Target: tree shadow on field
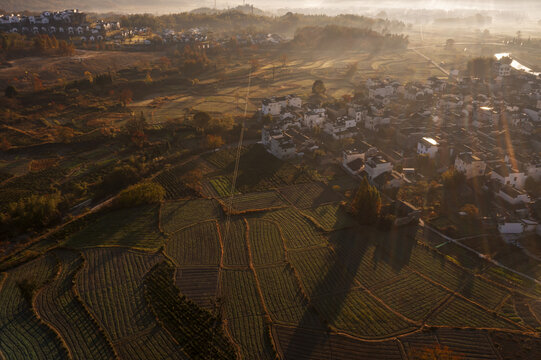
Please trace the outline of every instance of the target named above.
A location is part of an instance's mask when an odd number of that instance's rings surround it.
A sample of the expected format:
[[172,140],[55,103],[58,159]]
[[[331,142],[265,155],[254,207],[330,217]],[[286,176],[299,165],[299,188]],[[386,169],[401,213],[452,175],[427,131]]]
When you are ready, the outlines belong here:
[[[343,305],[351,289],[355,284],[355,276],[362,261],[370,247],[375,247],[373,256],[374,270],[377,263],[381,261],[388,263],[395,272],[399,272],[404,266],[408,265],[411,256],[412,250],[416,243],[415,236],[417,229],[416,225],[386,232],[379,231],[372,227],[358,227],[332,233],[329,237],[329,241],[337,255],[329,259],[333,261],[326,274],[322,274],[321,279],[312,292],[312,298],[324,294],[326,299],[332,298],[332,306],[326,306],[323,315],[313,301],[300,322],[300,326],[308,321],[313,314],[313,308],[319,314],[326,326],[333,324],[340,314]],[[311,359],[316,350],[315,344],[306,347],[306,333],[301,327],[297,327],[289,342],[284,348],[284,359]],[[328,333],[329,329],[321,329],[323,342],[328,342],[330,338]]]

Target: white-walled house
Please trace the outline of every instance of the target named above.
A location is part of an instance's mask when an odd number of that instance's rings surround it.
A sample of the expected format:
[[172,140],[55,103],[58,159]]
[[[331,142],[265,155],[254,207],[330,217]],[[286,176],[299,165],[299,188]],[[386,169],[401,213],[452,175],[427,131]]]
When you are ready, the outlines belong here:
[[486,168],[486,163],[477,156],[469,152],[465,152],[460,154],[456,157],[454,165],[456,170],[465,174],[466,178],[468,179],[484,175]]
[[303,125],[307,127],[312,128],[317,127],[315,126],[322,127],[327,118],[326,111],[326,110],[322,108],[318,108],[320,109],[313,109],[308,111],[304,113],[303,120]]
[[434,139],[430,137],[424,137],[418,142],[417,149],[417,153],[421,155],[426,154],[431,159],[435,158],[437,153],[439,149],[439,143]]
[[541,161],[536,161],[538,162],[533,162],[527,165],[527,176],[532,178],[538,181],[539,180],[541,179]]
[[491,173],[490,178],[495,180],[504,185],[510,185],[522,190],[525,184],[526,176],[524,173],[517,170],[511,169],[505,164],[501,164],[501,165],[495,168]]
[[366,160],[364,169],[368,176],[369,180],[373,180],[382,174],[387,172],[391,173],[393,169],[393,165],[381,156],[377,155],[369,158]]
[[508,203],[512,205],[517,205],[529,203],[530,199],[527,193],[511,186],[507,185],[501,188],[497,195],[501,198]]
[[302,104],[302,100],[298,97],[294,95],[289,95],[281,97],[273,97],[262,100],[262,113],[265,115],[269,115],[276,116],[280,114],[282,110],[289,106],[296,108],[301,108]]
[[269,149],[268,147],[269,152],[275,156],[280,159],[287,159],[292,158],[296,156],[296,148],[294,143],[289,136],[283,134],[272,136],[271,135],[270,140]]

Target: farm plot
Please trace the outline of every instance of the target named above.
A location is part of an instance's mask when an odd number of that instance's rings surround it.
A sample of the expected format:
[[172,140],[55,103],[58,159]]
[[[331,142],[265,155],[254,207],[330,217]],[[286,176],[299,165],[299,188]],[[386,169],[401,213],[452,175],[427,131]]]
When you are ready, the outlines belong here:
[[434,346],[438,345],[438,341],[434,331],[423,330],[424,331],[411,334],[399,337],[399,341],[403,344],[404,349],[408,359],[412,359],[423,358],[422,356],[428,359],[432,358],[429,352],[430,349],[434,348]]
[[259,192],[233,196],[232,202],[230,198],[224,198],[220,200],[224,205],[225,208],[229,208],[231,203],[231,209],[233,213],[239,213],[268,210],[286,206],[276,191],[269,191],[267,192]]
[[308,306],[308,299],[304,294],[295,276],[294,271],[289,265],[280,265],[272,267],[257,268],[256,272],[260,281],[263,298],[273,321],[285,324],[308,328],[325,329],[315,314]]
[[[215,178],[213,178],[208,180],[211,185],[216,193],[218,194],[218,197],[223,197],[232,195],[231,194],[231,189],[232,185],[230,179],[224,176],[219,176]],[[239,194],[238,190],[234,193]]]
[[410,250],[408,243],[405,239],[399,237],[394,241],[389,241],[382,236],[377,243],[370,240],[373,236],[377,238],[378,234],[371,234],[369,228],[362,232],[354,230],[348,230],[336,232],[331,235],[329,241],[341,262],[343,266],[349,270],[355,276],[355,280],[366,287],[370,288],[388,281],[392,281],[393,278],[410,273],[410,271],[407,267],[408,257]]
[[112,346],[105,334],[83,305],[74,288],[73,280],[76,274],[83,267],[83,260],[78,253],[64,250],[55,250],[54,254],[60,262],[61,271],[55,280],[41,290],[36,297],[36,310],[41,318],[54,327],[65,341],[70,350],[71,355],[77,359],[112,359],[116,357]]
[[277,341],[278,349],[284,360],[298,360],[321,359],[331,359],[331,348],[328,335],[325,331],[316,331],[307,329],[282,326],[278,325],[273,326],[274,337]]
[[215,306],[215,302],[219,270],[218,267],[184,267],[182,268],[177,268],[175,276],[175,284],[180,290],[182,294],[186,296],[195,303],[205,309],[209,310],[213,310]]
[[219,235],[216,221],[207,221],[189,227],[175,233],[167,242],[165,248],[165,253],[174,261],[177,266],[196,265],[220,265],[220,260],[221,252]]
[[394,340],[390,341],[372,342],[366,342],[350,338],[350,337],[341,335],[331,334],[330,339],[330,345],[332,349],[333,357],[343,360],[349,359],[353,360],[361,358],[364,359],[378,359],[393,360],[391,359],[401,360],[402,357],[398,341]]
[[57,335],[50,328],[37,318],[32,309],[33,292],[45,284],[53,278],[56,272],[56,262],[53,256],[47,255],[22,265],[0,276],[0,324],[0,354],[9,359],[68,359],[68,354]]
[[[245,193],[268,190],[283,186],[310,182],[313,180],[310,172],[302,168],[295,166],[288,162],[283,161],[270,154],[260,145],[253,145],[244,153],[240,156],[237,183],[237,187],[240,192]],[[223,175],[231,177],[234,171],[234,164],[232,161],[223,171]]]
[[[503,359],[537,359],[541,351],[541,341],[538,337],[534,337],[503,332],[491,332],[489,335],[495,348]],[[519,347],[518,344],[522,344]]]
[[257,266],[258,265],[274,264],[284,262],[285,260],[285,251],[282,239],[277,224],[263,220],[251,219],[248,222],[248,236],[253,263]]
[[164,232],[168,234],[171,234],[187,226],[200,222],[208,220],[220,219],[222,216],[222,212],[217,201],[206,199],[197,199],[197,200],[174,202],[164,202],[160,210],[160,225]]
[[288,256],[289,260],[300,276],[303,287],[310,298],[336,292],[345,292],[356,286],[353,276],[345,269],[340,259],[327,247],[317,247],[306,250],[298,251],[289,251]]
[[265,313],[257,289],[256,281],[252,271],[232,270],[226,269],[222,271],[222,292],[221,296],[224,302],[225,316],[230,331],[236,343],[240,346],[243,357],[246,358],[269,359],[274,358],[273,350],[271,345],[270,332],[264,317]]
[[536,283],[529,279],[519,275],[511,272],[501,267],[497,266],[491,266],[482,272],[483,275],[489,279],[501,284],[511,289],[517,290],[522,292],[531,296],[537,297],[541,296],[541,291],[540,287]]
[[286,244],[286,248],[291,249],[298,249],[327,243],[326,239],[323,233],[318,229],[306,218],[296,210],[293,208],[286,208],[268,212],[259,217],[262,219],[275,221],[279,225]]
[[[207,162],[219,169],[224,169],[235,161],[237,149],[235,147],[230,149],[226,149],[211,153],[203,156]],[[241,154],[244,154],[249,149],[246,147],[241,147]]]
[[135,208],[117,210],[105,214],[95,221],[87,226],[67,240],[66,246],[73,248],[87,248],[101,246],[114,246],[131,247],[141,249],[156,250],[160,248],[165,241],[165,237],[160,233],[158,225],[158,206],[144,206]]
[[341,196],[329,187],[321,183],[313,182],[315,183],[309,183],[296,185],[280,188],[278,190],[294,207],[301,209],[306,209],[316,207],[324,204],[336,202],[343,200]]
[[481,331],[473,330],[438,329],[436,332],[439,342],[443,346],[448,346],[451,351],[458,356],[467,359],[494,359],[498,357],[494,352],[492,345],[487,333]]
[[439,303],[450,293],[432,284],[416,274],[410,274],[388,283],[387,285],[373,290],[374,294],[389,306],[408,318],[416,321],[420,321]]
[[232,218],[228,225],[225,221],[220,224],[220,232],[222,236],[224,249],[223,254],[223,261],[226,266],[249,266],[249,259],[246,238],[246,226],[244,220],[240,218]]
[[169,200],[192,197],[199,195],[196,190],[188,185],[182,176],[192,169],[184,165],[167,170],[161,173],[154,178],[153,182],[157,183],[163,187],[166,192],[165,198]]
[[160,359],[181,360],[189,359],[178,345],[171,340],[171,336],[162,328],[157,325],[152,328],[140,334],[137,334],[137,337],[125,339],[117,346],[117,351],[120,359],[162,360]]
[[481,259],[474,253],[458,245],[451,242],[449,242],[442,246],[438,247],[439,251],[451,257],[461,265],[471,270],[475,271],[481,268],[487,264],[483,259]]
[[190,358],[229,359],[235,359],[235,351],[220,327],[216,326],[219,321],[209,312],[200,308],[180,294],[179,290],[173,284],[174,265],[165,261],[158,264],[144,277],[144,293],[154,314]]
[[413,249],[409,264],[411,268],[420,272],[429,277],[433,280],[454,291],[458,290],[463,285],[464,281],[473,277],[473,275],[455,265],[444,256],[423,246],[415,246]]
[[242,358],[247,359],[258,359],[267,360],[276,359],[276,354],[273,348],[270,333],[270,328],[268,324],[266,324],[264,316],[246,316],[244,317],[227,320],[227,324],[231,334],[235,342],[240,348]]
[[75,280],[83,300],[97,320],[104,328],[111,337],[117,348],[118,354],[129,352],[144,360],[148,349],[162,347],[176,352],[169,357],[174,357],[178,350],[172,338],[165,336],[158,336],[149,339],[147,343],[130,341],[134,338],[138,338],[149,332],[156,331],[157,323],[149,308],[143,292],[142,282],[145,274],[157,263],[163,260],[163,256],[156,254],[151,255],[124,249],[110,248],[96,248],[83,251],[83,255],[87,263]]
[[314,223],[325,231],[329,232],[334,230],[338,230],[355,226],[358,224],[355,221],[340,204],[328,204],[304,211],[304,214],[308,216]]
[[461,298],[455,297],[440,310],[431,316],[426,322],[431,325],[442,326],[469,327],[490,328],[518,329],[518,327],[498,316],[488,312]]
[[497,286],[490,283],[482,278],[476,277],[470,277],[464,281],[462,288],[459,291],[462,295],[473,301],[490,309],[496,308],[509,293]]
[[365,292],[359,291],[350,291],[352,292],[326,296],[315,301],[314,306],[323,319],[334,328],[364,338],[377,338],[386,337],[413,329],[415,325],[407,321],[390,311]]

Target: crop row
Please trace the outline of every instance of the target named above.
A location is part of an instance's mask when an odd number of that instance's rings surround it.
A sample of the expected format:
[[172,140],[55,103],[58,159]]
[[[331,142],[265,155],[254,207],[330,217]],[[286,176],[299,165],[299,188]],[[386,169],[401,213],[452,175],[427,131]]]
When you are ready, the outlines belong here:
[[163,244],[165,240],[164,236],[160,233],[158,223],[158,206],[144,206],[133,208],[116,210],[106,213],[94,222],[90,224],[74,235],[67,241],[66,246],[74,248],[88,248],[98,246],[120,246],[154,250],[160,248]]
[[155,177],[153,181],[159,184],[163,187],[166,192],[165,198],[170,200],[175,199],[183,198],[197,195],[197,192],[192,188],[186,185],[183,179],[174,170],[165,171]]
[[241,213],[245,212],[266,210],[281,207],[285,205],[278,193],[274,191],[268,191],[266,192],[257,192],[234,196],[233,199],[229,198],[225,198],[221,200],[225,209],[231,208],[232,213]]
[[221,253],[220,242],[217,225],[216,221],[207,221],[186,228],[171,235],[166,245],[165,250],[166,254],[173,259],[177,266],[194,265],[219,265]]
[[271,317],[274,321],[285,324],[307,328],[314,328],[323,329],[323,326],[316,315],[308,305],[308,299],[303,292],[295,278],[294,270],[288,265],[276,265],[278,266],[257,268],[256,270],[261,286],[262,295]]
[[372,237],[378,238],[379,233],[371,233],[375,230],[365,229],[363,232],[351,230],[334,232],[329,238],[330,242],[342,265],[354,274],[355,280],[364,286],[369,288],[387,281],[391,281],[394,277],[408,273],[410,271],[404,266],[407,262],[408,250],[406,243],[403,239],[399,238],[396,244],[387,244],[385,237],[380,237],[378,241],[373,241]]
[[312,183],[299,184],[281,188],[279,190],[282,195],[292,204],[299,209],[306,209],[319,206],[328,203],[337,202],[341,200],[341,196],[325,185],[321,183],[316,183],[312,182]]
[[185,296],[203,308],[209,310],[214,309],[216,296],[217,284],[219,274],[218,267],[184,267],[176,269],[175,284]]
[[214,317],[207,311],[199,307],[180,294],[179,290],[174,285],[173,280],[174,266],[164,261],[156,265],[146,276],[144,282],[145,296],[159,322],[174,338],[188,356],[193,359],[235,359],[235,351],[222,330],[218,319]]
[[434,285],[416,274],[409,274],[394,281],[390,282],[385,286],[374,290],[375,295],[392,308],[408,318],[414,320],[419,321],[429,314],[431,310],[447,296],[449,296],[450,293]]
[[221,197],[230,196],[231,194],[231,187],[232,185],[230,179],[224,176],[218,176],[218,177],[210,179],[209,182],[220,198]]
[[223,254],[223,261],[226,266],[249,266],[249,261],[246,238],[246,228],[244,220],[240,218],[232,218],[230,222],[222,222],[220,225],[220,231],[222,238],[224,251]]
[[57,263],[52,255],[48,255],[36,259],[7,272],[7,276],[4,280],[0,279],[0,353],[9,359],[63,359],[69,357],[56,333],[38,319],[32,308],[32,303],[36,290],[52,280],[57,270]]
[[116,356],[111,345],[100,328],[79,300],[74,289],[74,278],[76,274],[83,266],[83,259],[75,252],[64,250],[58,250],[53,253],[58,257],[61,265],[61,271],[58,277],[39,292],[36,298],[36,308],[41,318],[53,325],[66,342],[73,357],[80,359],[112,359]]
[[160,212],[160,223],[161,227],[165,233],[171,234],[187,226],[204,221],[216,219],[220,219],[222,216],[221,208],[216,200],[202,199],[174,202],[167,202],[163,203]]
[[257,219],[250,219],[248,222],[249,233],[248,234],[252,259],[255,266],[260,265],[280,263],[285,261],[285,254],[283,242],[277,225],[271,222]]
[[156,323],[146,304],[141,287],[143,277],[152,267],[163,258],[158,255],[151,255],[118,248],[95,248],[84,251],[83,255],[87,262],[84,268],[77,277],[76,281],[77,287],[84,302],[90,309],[100,324],[107,330],[113,341],[131,337],[153,328]]
[[307,291],[310,298],[336,292],[345,292],[355,285],[353,277],[345,268],[341,260],[327,247],[317,247],[306,250],[298,251],[290,251],[287,256],[293,266],[299,274],[304,289]]
[[266,220],[271,220],[276,222],[280,225],[287,249],[297,249],[326,243],[326,239],[322,232],[315,227],[309,220],[292,207],[264,213],[260,218]]
[[255,276],[252,271],[246,270],[232,270],[226,269],[222,271],[222,295],[223,303],[228,326],[235,341],[240,347],[243,358],[271,359],[275,357],[273,351],[268,325],[265,320],[265,313],[258,293]]
[[388,337],[389,335],[413,329],[415,326],[390,311],[364,291],[351,291],[350,292],[331,295],[318,299],[314,303],[315,308],[320,315],[328,324],[337,329],[362,337]]
[[312,209],[305,210],[305,214],[310,218],[314,220],[316,224],[322,227],[326,231],[338,230],[354,226],[357,224],[352,217],[347,213],[343,206],[337,203],[320,206]]
[[459,297],[456,297],[449,302],[445,304],[443,308],[430,317],[427,321],[430,325],[440,325],[462,327],[500,328],[517,329],[517,327],[499,317],[494,313],[490,313]]

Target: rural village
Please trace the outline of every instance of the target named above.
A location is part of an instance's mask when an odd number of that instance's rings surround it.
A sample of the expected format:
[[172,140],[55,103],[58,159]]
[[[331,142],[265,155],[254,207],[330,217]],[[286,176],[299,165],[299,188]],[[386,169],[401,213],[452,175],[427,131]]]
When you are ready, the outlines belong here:
[[[0,310],[0,359],[261,359],[268,360],[351,359],[385,360],[538,359],[541,352],[541,105],[541,40],[536,37],[541,21],[527,24],[500,9],[488,11],[389,9],[361,15],[265,11],[248,4],[223,9],[213,6],[160,14],[71,10],[24,11],[14,6],[0,10]],[[514,25],[501,30],[509,17]]]

